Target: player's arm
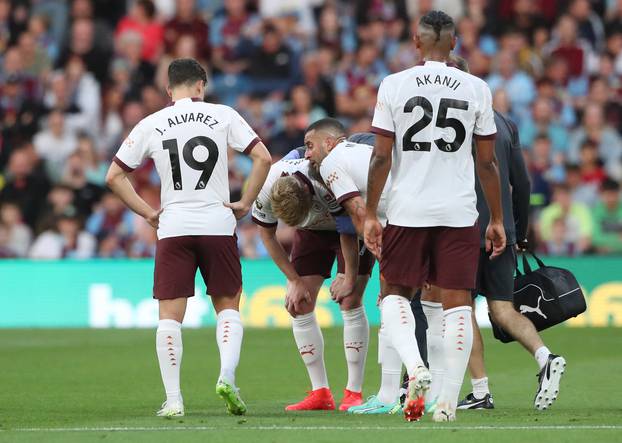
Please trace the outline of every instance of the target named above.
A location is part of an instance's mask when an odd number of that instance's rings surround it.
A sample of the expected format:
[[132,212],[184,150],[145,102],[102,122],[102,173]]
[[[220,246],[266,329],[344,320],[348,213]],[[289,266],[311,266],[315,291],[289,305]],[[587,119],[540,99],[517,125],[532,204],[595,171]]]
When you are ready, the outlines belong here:
[[360,195],[353,197],[346,200],[341,203],[346,210],[356,230],[356,233],[362,237],[363,237],[365,219],[366,217],[366,210],[365,203]]
[[297,307],[300,302],[311,302],[311,296],[301,277],[296,271],[287,254],[278,240],[276,236],[276,226],[267,227],[265,226],[259,226],[260,237],[269,254],[277,266],[286,277],[288,281],[285,304],[288,311],[292,316],[297,316]]
[[132,130],[126,139],[124,140],[116,154],[106,176],[106,185],[133,211],[144,218],[152,227],[157,228],[159,223],[159,217],[162,211],[154,209],[137,194],[128,177],[129,173],[139,166],[148,155],[148,149],[149,143],[148,138],[145,134],[144,124],[140,121]]
[[232,203],[225,203],[226,206],[232,209],[237,219],[243,218],[249,211],[253,203],[256,199],[265,181],[270,169],[272,159],[270,154],[263,142],[258,142],[248,154],[252,161],[252,168],[242,197],[239,201]]
[[357,236],[340,232],[340,245],[345,265],[345,272],[341,278],[336,278],[331,285],[330,290],[332,298],[339,303],[346,297],[352,294],[355,286],[358,272],[359,261],[358,240]]
[[517,128],[512,122],[508,121],[512,132],[512,145],[510,149],[509,163],[509,177],[512,188],[513,211],[516,227],[517,244],[522,250],[527,247],[526,240],[527,236],[531,186],[528,172],[524,160],[522,152]]
[[498,256],[505,250],[506,244],[505,230],[503,224],[503,217],[499,175],[495,155],[495,140],[497,129],[495,124],[491,90],[482,80],[481,85],[479,104],[480,108],[477,114],[473,133],[476,141],[476,151],[475,159],[477,172],[490,213],[490,221],[485,233],[487,251],[492,251],[491,258]]
[[382,240],[382,227],[377,216],[377,210],[380,198],[390,172],[392,163],[392,149],[394,137],[383,134],[376,134],[376,140],[370,161],[367,188],[366,212],[365,216],[364,235],[366,246],[379,259]]
[[503,226],[503,218],[501,201],[500,182],[498,170],[494,150],[494,137],[482,138],[477,140],[476,168],[485,198],[490,211],[490,221],[486,236],[486,249],[490,251],[492,247],[491,259],[501,254],[505,248],[505,232]]
[[110,166],[106,176],[106,184],[130,209],[147,220],[154,228],[158,228],[159,216],[162,210],[157,210],[153,208],[138,195],[135,190],[128,177],[127,172],[122,169],[117,163],[113,162]]

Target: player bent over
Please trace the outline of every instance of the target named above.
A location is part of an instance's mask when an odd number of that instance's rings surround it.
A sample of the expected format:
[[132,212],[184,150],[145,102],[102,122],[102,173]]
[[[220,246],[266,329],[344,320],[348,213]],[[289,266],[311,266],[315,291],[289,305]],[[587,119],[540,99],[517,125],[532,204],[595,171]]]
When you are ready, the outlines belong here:
[[[215,392],[224,399],[229,413],[240,415],[248,410],[239,394],[235,381],[235,372],[239,361],[243,330],[239,312],[241,288],[241,270],[235,234],[236,220],[248,212],[266,178],[271,162],[270,154],[255,133],[236,111],[229,107],[203,102],[207,73],[195,59],[176,59],[168,67],[168,93],[173,101],[169,106],[141,120],[122,144],[111,165],[106,178],[107,185],[132,210],[143,217],[158,231],[156,250],[153,297],[159,301],[159,321],[156,336],[156,348],[166,399],[157,416],[184,416],[184,407],[180,384],[180,371],[183,351],[181,327],[186,308],[187,298],[193,296],[196,270],[200,270],[217,315],[216,338],[220,354],[221,368]],[[152,158],[161,181],[161,210],[151,208],[135,191],[127,174],[139,166],[145,158]],[[227,147],[251,156],[253,164],[246,191],[239,202],[229,203]]]
[[[482,80],[447,65],[456,42],[454,21],[447,14],[432,10],[421,18],[415,40],[423,60],[423,64],[386,77],[380,86],[372,126],[377,137],[369,168],[366,221],[364,231],[366,245],[380,260],[381,277],[384,281],[381,317],[389,339],[398,352],[410,377],[407,397],[403,409],[405,418],[410,421],[420,419],[425,410],[425,395],[431,383],[431,374],[423,364],[414,336],[414,319],[409,306],[414,290],[425,282],[440,288],[445,326],[443,340],[445,376],[433,418],[437,421],[454,421],[459,392],[471,349],[472,338],[470,290],[474,288],[479,245],[476,205],[474,163],[471,147],[473,135],[477,138],[477,169],[491,213],[491,220],[486,232],[487,244],[495,257],[505,249],[505,245],[498,176],[494,158],[494,122],[490,89]],[[387,225],[384,230],[377,216],[378,203],[390,170],[391,188],[388,194]]]
[[[343,273],[347,268],[348,272],[341,284],[333,290],[334,299],[339,302],[344,324],[344,347],[348,369],[348,381],[339,410],[345,410],[362,402],[362,386],[369,336],[369,326],[361,300],[373,263],[373,258],[368,254],[361,258],[358,274],[351,264],[346,267],[340,252],[340,241],[333,214],[342,211],[327,189],[314,178],[307,159],[294,160],[282,160],[274,164],[252,210],[253,219],[260,227],[260,236],[270,255],[287,279],[286,307],[291,316],[294,338],[312,384],[312,391],[301,402],[287,406],[285,410],[333,410],[335,405],[329,386],[324,361],[324,346],[323,337],[314,312],[317,296],[323,281],[329,277],[336,255],[338,259],[338,272]],[[276,238],[276,228],[278,219],[297,228],[290,258]]]
[[[348,220],[353,226],[349,233],[362,237],[365,213],[366,190],[372,147],[375,138],[374,134],[356,134],[345,140],[345,128],[337,119],[327,118],[313,124],[307,129],[305,137],[307,148],[305,155],[311,162],[314,168],[318,169],[325,184],[348,214]],[[400,374],[402,363],[396,350],[386,338],[385,327],[381,324],[378,334],[378,361],[381,366],[382,375],[380,388],[377,394],[369,397],[365,403],[350,408],[348,412],[359,414],[378,414],[393,413],[399,411]],[[419,346],[425,353],[426,346],[425,333],[426,321],[417,298],[412,307],[417,323],[416,334]],[[379,206],[379,217],[385,224],[386,195],[383,191]],[[387,182],[385,190],[390,186]]]

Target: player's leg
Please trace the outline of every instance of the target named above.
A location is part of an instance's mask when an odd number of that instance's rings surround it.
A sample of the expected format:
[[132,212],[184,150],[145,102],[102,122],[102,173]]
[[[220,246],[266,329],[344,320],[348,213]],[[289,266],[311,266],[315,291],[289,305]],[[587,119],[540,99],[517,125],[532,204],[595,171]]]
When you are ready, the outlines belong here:
[[383,232],[383,252],[380,264],[381,279],[385,281],[381,288],[383,299],[381,306],[381,318],[391,345],[396,349],[410,377],[408,393],[404,408],[404,415],[407,420],[417,420],[424,414],[425,402],[424,396],[429,387],[430,375],[421,358],[415,335],[415,319],[409,304],[417,287],[421,287],[426,279],[428,268],[428,230],[420,228],[409,228],[387,225]]
[[435,235],[433,243],[429,282],[433,285],[439,287],[443,306],[443,316],[445,325],[443,339],[443,348],[445,368],[441,390],[434,415],[434,421],[450,421],[454,420],[460,390],[469,359],[473,337],[473,330],[471,318],[472,308],[471,292],[476,286],[476,278],[479,255],[479,229],[476,223],[474,227],[458,228],[435,228]]
[[427,321],[427,331],[426,335],[427,347],[427,357],[429,368],[432,378],[432,382],[426,400],[426,404],[431,404],[436,402],[442,386],[445,365],[444,360],[443,332],[444,326],[443,310],[440,291],[437,287],[431,286],[422,290],[421,301],[421,305]]
[[320,289],[325,279],[330,277],[331,269],[335,259],[335,248],[339,241],[338,233],[334,232],[311,231],[299,229],[296,232],[292,249],[291,260],[296,272],[300,275],[312,298],[311,302],[302,305],[301,313],[292,319],[292,326],[294,338],[300,355],[305,365],[312,385],[312,390],[308,396],[301,401],[287,406],[285,410],[331,410],[335,408],[334,400],[330,390],[324,360],[324,339],[314,311],[317,297]]
[[[488,382],[484,360],[484,346],[481,332],[477,323],[475,314],[476,298],[479,294],[489,294],[489,274],[490,266],[497,261],[489,260],[489,255],[484,249],[480,249],[480,255],[479,259],[476,283],[476,290],[472,292],[473,298],[473,310],[471,316],[473,332],[473,343],[468,365],[469,371],[471,378],[472,391],[462,400],[458,404],[458,409],[494,409],[494,404],[493,399],[489,389]],[[510,278],[512,284],[514,268],[512,268]]]
[[[347,410],[351,407],[363,404],[362,389],[369,339],[369,325],[364,306],[362,302],[364,294],[374,263],[373,255],[367,251],[360,258],[357,278],[354,289],[351,295],[340,302],[340,309],[344,325],[343,336],[343,342],[348,372],[348,377],[343,399],[339,407],[340,410]],[[338,257],[338,272],[343,272],[345,267],[340,251]]]
[[207,287],[207,292],[210,296],[217,316],[216,339],[219,351],[221,367],[216,386],[216,393],[224,400],[228,412],[235,415],[241,415],[245,413],[247,408],[240,396],[236,383],[236,370],[239,363],[243,336],[243,327],[239,311],[239,306],[242,287],[241,268],[237,244],[235,236],[202,236],[196,238],[196,248],[199,259],[199,268]]
[[302,401],[287,406],[285,410],[331,410],[335,409],[334,399],[330,391],[324,358],[324,339],[314,311],[318,293],[325,279],[323,275],[306,275],[301,277],[311,296],[311,302],[304,305],[300,314],[292,318],[292,326],[294,338],[300,355],[306,368],[313,389]]
[[[399,354],[391,344],[386,332],[384,324],[381,322],[378,332],[378,362],[381,366],[381,384],[377,394],[371,396],[361,405],[351,407],[348,412],[356,414],[388,414],[397,412],[399,405],[398,399],[400,390],[400,386],[402,363]],[[381,310],[382,298],[379,298],[379,308]]]
[[156,415],[163,416],[184,416],[183,400],[180,387],[180,373],[183,349],[181,325],[185,314],[187,298],[194,295],[194,275],[196,271],[196,257],[187,237],[172,237],[158,240],[156,248],[153,297],[159,300],[159,320],[156,335],[156,351],[162,380],[166,395],[166,401]]
[[[475,311],[471,314],[473,333],[473,343],[469,360],[468,367],[471,378],[472,391],[462,400],[458,404],[457,409],[494,409],[494,401],[489,389],[488,379],[485,366],[484,357],[484,346],[482,336],[475,315]],[[474,304],[473,309],[476,309]]]

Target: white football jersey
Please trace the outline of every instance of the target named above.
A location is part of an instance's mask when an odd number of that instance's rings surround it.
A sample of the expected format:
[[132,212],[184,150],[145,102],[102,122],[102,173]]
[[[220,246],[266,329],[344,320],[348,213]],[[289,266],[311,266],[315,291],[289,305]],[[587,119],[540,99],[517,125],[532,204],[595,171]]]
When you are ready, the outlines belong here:
[[494,137],[496,130],[490,89],[481,79],[440,62],[427,61],[423,64],[386,77],[380,86],[371,131],[382,135],[395,136],[391,174],[392,178],[387,211],[388,222],[393,225],[411,227],[428,227],[437,226],[460,227],[473,226],[477,219],[474,166],[472,151],[472,137]]
[[227,148],[248,153],[261,139],[235,110],[227,106],[208,103],[187,98],[180,100],[140,121],[122,144],[114,161],[127,171],[137,168],[147,157],[152,158],[161,180],[161,203],[163,210],[159,221],[158,238],[192,235],[233,235],[236,223],[233,212],[223,204],[230,201]]
[[281,160],[273,164],[266,180],[252,208],[252,219],[258,225],[266,227],[275,227],[279,221],[273,213],[270,193],[273,185],[279,177],[294,175],[307,184],[312,191],[312,205],[309,214],[297,228],[313,230],[336,230],[336,224],[333,216],[342,213],[342,209],[328,190],[309,173],[310,163],[307,159],[299,159],[295,160]]
[[[370,160],[373,148],[369,145],[343,141],[333,148],[321,163],[320,172],[325,184],[331,191],[339,204],[356,196],[361,196],[365,202],[367,198],[367,184]],[[386,190],[390,188],[390,175],[378,203],[378,216],[383,225],[386,220],[387,195]]]

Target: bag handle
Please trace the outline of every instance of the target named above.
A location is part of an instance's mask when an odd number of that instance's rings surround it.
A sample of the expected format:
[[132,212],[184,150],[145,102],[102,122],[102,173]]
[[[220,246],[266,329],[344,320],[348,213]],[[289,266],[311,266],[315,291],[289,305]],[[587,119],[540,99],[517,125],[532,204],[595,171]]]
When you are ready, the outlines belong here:
[[[526,250],[522,255],[523,273],[526,274],[533,272],[533,271],[527,259],[527,254],[531,255],[535,260],[538,265],[538,269],[546,266],[540,258],[532,251]],[[517,275],[523,275],[518,268],[518,260],[516,266],[516,271]]]

